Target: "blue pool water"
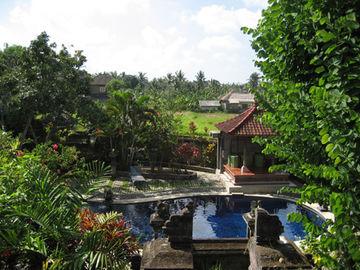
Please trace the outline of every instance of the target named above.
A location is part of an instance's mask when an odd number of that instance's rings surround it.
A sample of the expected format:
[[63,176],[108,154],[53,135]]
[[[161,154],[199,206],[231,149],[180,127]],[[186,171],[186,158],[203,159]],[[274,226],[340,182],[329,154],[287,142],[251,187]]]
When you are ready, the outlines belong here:
[[[278,216],[284,228],[283,236],[291,240],[299,240],[304,238],[306,234],[301,223],[288,222],[287,217],[289,213],[299,212],[306,215],[317,224],[321,226],[322,219],[312,212],[295,204],[293,202],[281,199],[227,196],[213,196],[211,197],[206,197],[186,198],[166,201],[170,206],[170,214],[179,213],[181,209],[185,207],[188,202],[192,200],[195,206],[193,222],[193,239],[200,239],[232,238],[247,237],[247,226],[243,218],[243,214],[250,211],[250,203],[254,200],[261,200],[260,205],[270,213]],[[140,238],[140,242],[144,242],[152,239],[154,234],[149,222],[150,216],[156,209],[156,201],[149,203],[124,205],[118,205],[110,207],[103,205],[91,205],[90,207],[97,212],[117,211],[123,213],[125,218],[131,226],[133,233]]]

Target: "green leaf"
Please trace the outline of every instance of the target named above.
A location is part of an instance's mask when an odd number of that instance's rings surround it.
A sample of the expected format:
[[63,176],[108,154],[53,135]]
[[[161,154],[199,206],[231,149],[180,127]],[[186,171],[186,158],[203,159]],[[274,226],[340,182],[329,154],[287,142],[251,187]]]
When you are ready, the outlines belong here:
[[325,30],[320,30],[316,32],[316,36],[318,37],[321,42],[326,42],[324,43],[328,42],[336,37],[334,34]]
[[334,164],[337,165],[341,162],[341,158],[339,157],[338,156],[335,160]]
[[320,73],[324,72],[325,70],[324,66],[320,66],[316,68],[315,71],[315,72],[319,74]]
[[329,134],[324,134],[321,139],[321,143],[324,144],[326,144],[328,142],[330,137]]
[[328,132],[328,128],[322,128],[319,133],[320,136],[322,136]]
[[327,145],[325,149],[328,153],[329,152],[333,150],[334,146],[335,145],[331,143]]
[[338,45],[334,44],[330,46],[330,48],[329,46],[325,52],[326,55],[330,54],[330,53],[338,47],[336,46]]

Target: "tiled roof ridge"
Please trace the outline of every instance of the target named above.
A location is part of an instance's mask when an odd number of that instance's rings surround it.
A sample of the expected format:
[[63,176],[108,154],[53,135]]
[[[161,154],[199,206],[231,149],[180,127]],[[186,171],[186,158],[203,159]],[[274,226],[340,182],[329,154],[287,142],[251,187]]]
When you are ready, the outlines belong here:
[[224,121],[216,124],[215,126],[221,130],[222,130],[221,126],[226,123],[232,122],[236,122],[239,118],[240,121],[237,123],[230,129],[225,132],[230,133],[231,133],[242,124],[247,120],[249,119],[251,115],[255,112],[257,108],[256,104],[253,104],[253,105],[243,112],[237,116],[235,117]]

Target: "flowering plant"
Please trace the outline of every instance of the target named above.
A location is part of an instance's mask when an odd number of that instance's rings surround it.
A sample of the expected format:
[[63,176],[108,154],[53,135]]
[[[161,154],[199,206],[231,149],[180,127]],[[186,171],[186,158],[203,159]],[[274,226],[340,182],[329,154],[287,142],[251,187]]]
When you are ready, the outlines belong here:
[[[132,235],[131,230],[122,215],[116,212],[111,212],[103,214],[97,214],[88,209],[83,209],[79,214],[79,230],[82,235],[83,241],[83,245],[87,246],[90,242],[94,251],[105,251],[115,258],[126,260],[132,255],[137,253],[139,249],[139,245],[137,239]],[[90,241],[97,239],[95,243]]]
[[197,159],[201,156],[201,152],[199,148],[196,146],[190,143],[183,143],[177,148],[176,153],[179,156],[189,165],[190,165],[191,161],[195,159]]
[[62,145],[55,143],[53,144],[40,144],[35,147],[34,153],[40,157],[42,164],[52,171],[59,175],[62,175],[67,172],[77,167],[81,161],[78,155],[78,152],[75,147],[71,147]]

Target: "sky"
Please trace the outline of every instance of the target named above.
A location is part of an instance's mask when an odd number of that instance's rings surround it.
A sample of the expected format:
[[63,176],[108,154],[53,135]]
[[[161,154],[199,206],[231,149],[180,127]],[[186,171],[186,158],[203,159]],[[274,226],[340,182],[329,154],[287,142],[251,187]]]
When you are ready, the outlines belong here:
[[0,49],[6,44],[18,44],[26,46],[42,32],[46,31],[52,41],[59,45],[63,44],[71,50],[82,50],[87,59],[85,69],[92,73],[111,71],[123,72],[134,74],[145,72],[148,78],[161,77],[181,69],[187,78],[192,80],[200,69],[204,72],[207,79],[216,79],[224,83],[228,82],[243,83],[247,81],[251,73],[257,71],[254,66],[255,54],[251,48],[249,37],[243,34],[240,29],[242,26],[255,27],[261,15],[261,11],[267,4],[266,0],[104,0],[0,0]]

